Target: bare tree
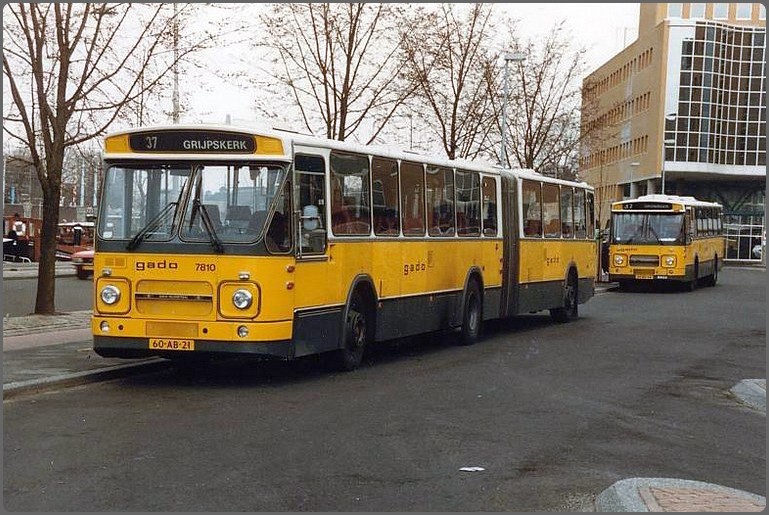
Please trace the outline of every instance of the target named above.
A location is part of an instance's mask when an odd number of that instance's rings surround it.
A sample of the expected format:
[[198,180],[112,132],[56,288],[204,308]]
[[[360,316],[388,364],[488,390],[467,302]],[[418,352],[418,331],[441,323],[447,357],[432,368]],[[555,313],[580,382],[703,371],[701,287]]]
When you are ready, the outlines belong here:
[[158,86],[174,64],[174,57],[181,58],[199,48],[208,38],[183,46],[176,55],[168,50],[169,25],[173,20],[170,4],[50,4],[35,3],[7,5],[4,14],[3,71],[12,102],[9,110],[5,112],[3,129],[7,135],[22,142],[28,149],[43,191],[43,218],[41,232],[41,251],[35,314],[55,314],[55,242],[62,183],[62,172],[66,150],[100,135],[118,118],[127,106]]
[[520,45],[512,38],[510,48],[521,48],[526,57],[524,62],[514,64],[511,82],[511,108],[510,139],[511,147],[507,152],[520,167],[533,169],[545,174],[572,177],[576,172],[576,160],[579,142],[579,112],[581,93],[580,77],[583,72],[585,50],[581,48],[574,49],[562,22],[555,25],[546,37]]
[[[490,48],[491,39],[496,33],[494,4],[478,3],[460,7],[454,4],[441,4],[438,12],[420,7],[412,17],[412,21],[403,25],[403,39],[410,79],[418,85],[414,101],[441,143],[448,158],[476,158],[487,149],[495,127],[494,98],[488,93],[498,74],[494,64],[498,57]],[[465,7],[469,7],[466,13],[460,14]]]
[[[274,90],[275,80],[290,96],[290,105],[296,109],[306,129],[312,133],[321,132],[328,138],[342,141],[368,132],[367,143],[373,142],[409,94],[411,89],[399,83],[401,62],[397,25],[402,8],[396,4],[346,3],[312,3],[304,4],[286,3],[273,5],[269,13],[260,17],[267,30],[267,39],[256,47],[271,50],[273,57],[273,70],[269,81],[258,80],[258,84],[272,89],[273,94],[269,101],[285,96]],[[261,105],[262,111],[274,116],[277,112]],[[373,120],[373,126],[366,125]]]
[[583,86],[582,95],[580,137],[580,176],[596,188],[596,215],[599,223],[604,223],[611,203],[615,198],[614,191],[608,193],[607,189],[615,187],[615,182],[606,178],[606,166],[608,162],[608,154],[606,150],[606,142],[616,140],[620,133],[620,127],[609,114],[620,105],[619,100],[603,107],[600,103],[600,95],[596,94],[597,85],[595,80],[586,80]]

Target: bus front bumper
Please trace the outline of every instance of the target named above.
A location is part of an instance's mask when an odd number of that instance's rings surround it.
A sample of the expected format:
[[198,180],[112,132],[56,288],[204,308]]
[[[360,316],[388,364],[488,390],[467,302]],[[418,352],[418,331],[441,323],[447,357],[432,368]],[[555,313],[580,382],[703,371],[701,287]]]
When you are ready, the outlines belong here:
[[[172,321],[108,317],[96,315],[92,319],[93,348],[96,353],[103,357],[114,357],[137,358],[152,356],[172,356],[204,353],[211,354],[237,354],[258,355],[286,359],[295,358],[295,348],[292,342],[292,321],[283,321],[262,323],[223,321],[204,322],[200,321]],[[243,336],[238,335],[238,327],[247,327],[247,334]]]
[[683,273],[678,270],[660,269],[636,270],[632,271],[614,271],[610,270],[609,275],[610,282],[631,281],[653,281],[655,280],[684,282],[691,281],[693,276],[693,270],[690,274],[688,269]]
[[[228,342],[194,339],[194,350],[175,350],[168,348],[161,350],[151,349],[150,338],[95,336],[93,343],[93,349],[99,356],[106,357],[131,358],[141,358],[154,356],[169,357],[199,354],[235,354],[275,358],[288,360],[294,358],[294,344],[289,340],[268,342]],[[176,342],[182,342],[182,339],[175,339]],[[167,338],[162,340],[172,340]]]

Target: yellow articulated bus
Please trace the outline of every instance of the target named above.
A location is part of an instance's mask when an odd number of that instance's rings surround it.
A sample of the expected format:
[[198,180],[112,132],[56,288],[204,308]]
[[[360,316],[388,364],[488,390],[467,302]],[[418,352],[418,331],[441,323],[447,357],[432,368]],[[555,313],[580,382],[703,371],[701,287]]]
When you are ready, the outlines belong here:
[[701,280],[710,287],[716,284],[719,270],[722,266],[725,249],[722,222],[722,206],[717,203],[700,201],[695,198],[669,195],[646,195],[635,199],[616,202],[612,204],[609,256],[609,278],[624,287],[631,283],[657,280],[680,281],[693,290]]
[[95,352],[106,357],[140,357],[155,355],[180,359],[224,353],[239,353],[290,359],[323,352],[342,370],[356,369],[366,348],[375,342],[433,331],[456,330],[462,343],[471,344],[479,337],[484,320],[546,310],[559,322],[578,317],[578,305],[593,296],[597,253],[594,237],[593,190],[586,184],[547,178],[531,171],[511,171],[483,164],[434,158],[387,148],[357,145],[274,130],[245,131],[228,126],[177,126],[138,129],[109,135],[105,140],[105,171],[96,236],[93,331]]

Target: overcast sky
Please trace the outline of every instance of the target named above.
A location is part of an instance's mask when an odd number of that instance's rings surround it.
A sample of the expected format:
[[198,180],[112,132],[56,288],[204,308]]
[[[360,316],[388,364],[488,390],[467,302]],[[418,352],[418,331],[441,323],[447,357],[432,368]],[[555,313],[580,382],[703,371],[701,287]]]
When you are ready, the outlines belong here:
[[[505,3],[497,6],[506,9],[511,17],[520,21],[518,27],[522,40],[548,33],[556,20],[564,20],[567,28],[572,33],[575,43],[587,49],[587,69],[591,72],[633,41],[637,35],[639,3]],[[206,87],[196,84],[195,91],[183,92],[190,101],[191,110],[188,121],[203,121],[213,123],[224,123],[228,114],[234,120],[246,121],[255,117],[250,110],[250,100],[253,96],[253,91],[249,92],[233,83],[223,82],[215,75],[204,79]],[[218,48],[212,55],[210,71],[216,73],[216,68],[235,61],[236,49]],[[182,81],[182,88],[195,83]]]

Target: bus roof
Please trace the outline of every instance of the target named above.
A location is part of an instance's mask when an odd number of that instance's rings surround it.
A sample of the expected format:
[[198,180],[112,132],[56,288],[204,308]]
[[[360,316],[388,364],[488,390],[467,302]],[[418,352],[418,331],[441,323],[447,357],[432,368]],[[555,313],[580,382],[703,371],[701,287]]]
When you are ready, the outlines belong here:
[[[290,131],[273,127],[245,127],[230,125],[196,124],[141,127],[114,132],[105,136],[105,150],[103,156],[105,160],[118,159],[157,159],[160,154],[167,159],[236,159],[251,158],[291,161],[290,149],[295,145],[365,154],[404,161],[415,161],[435,166],[441,166],[498,175],[509,174],[515,177],[571,186],[575,185],[590,190],[594,189],[586,183],[564,180],[545,176],[530,169],[506,169],[488,162],[459,159],[454,160],[422,154],[391,145],[367,145],[346,141],[339,141]],[[107,149],[107,140],[113,138],[128,137],[132,134],[164,131],[210,131],[214,133],[242,134],[267,138],[280,141],[282,148],[282,154],[263,154],[226,152],[213,157],[211,153],[197,152],[156,152],[132,153],[126,144],[124,151],[112,151]]]
[[[690,196],[684,196],[661,194],[650,194],[641,196],[637,198],[614,202],[612,204],[612,209],[616,209],[621,210],[624,205],[644,204],[645,203],[651,205],[655,203],[664,204],[679,204],[688,207],[709,207],[722,208],[721,204],[714,202],[702,201]],[[659,207],[649,207],[650,210],[657,209],[662,209]]]

